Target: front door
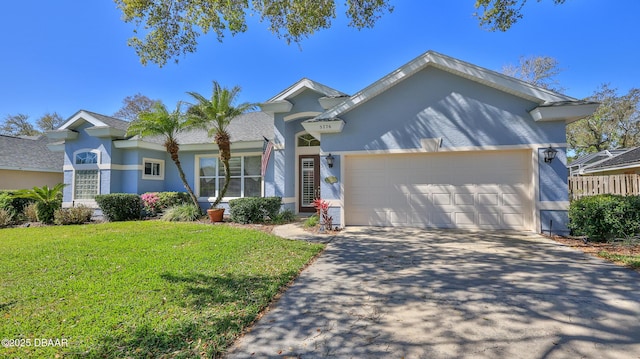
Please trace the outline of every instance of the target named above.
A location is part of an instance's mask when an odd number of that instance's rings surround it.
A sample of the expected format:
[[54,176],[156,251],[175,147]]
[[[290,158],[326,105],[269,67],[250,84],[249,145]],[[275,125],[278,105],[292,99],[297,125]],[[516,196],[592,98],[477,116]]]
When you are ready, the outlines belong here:
[[319,171],[319,162],[320,158],[319,155],[299,155],[299,170],[300,174],[299,179],[299,212],[316,212],[312,202],[316,199],[320,197],[319,188],[320,190]]

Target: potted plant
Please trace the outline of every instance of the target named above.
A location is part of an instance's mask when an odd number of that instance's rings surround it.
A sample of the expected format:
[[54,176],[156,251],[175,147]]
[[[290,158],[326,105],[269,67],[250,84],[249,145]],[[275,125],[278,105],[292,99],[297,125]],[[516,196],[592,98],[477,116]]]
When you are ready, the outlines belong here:
[[217,222],[222,222],[225,210],[226,209],[222,208],[214,207],[216,208],[211,208],[207,209],[207,214],[209,218],[212,223]]

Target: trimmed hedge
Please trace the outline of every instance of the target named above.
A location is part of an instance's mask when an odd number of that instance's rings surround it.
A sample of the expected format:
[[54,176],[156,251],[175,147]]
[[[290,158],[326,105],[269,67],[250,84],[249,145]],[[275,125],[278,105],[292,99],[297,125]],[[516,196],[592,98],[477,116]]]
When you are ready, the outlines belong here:
[[101,209],[106,219],[113,222],[118,221],[136,220],[141,219],[143,207],[143,203],[139,195],[135,194],[119,193],[114,193],[112,194],[98,195],[94,198]]
[[9,212],[14,216],[23,212],[25,207],[31,203],[34,203],[34,200],[25,198],[17,198],[13,196],[16,191],[6,190],[0,190],[0,209],[3,209]]
[[269,219],[275,219],[278,215],[281,205],[281,197],[248,197],[235,199],[229,201],[230,212],[232,221],[245,224],[250,223],[262,223]]
[[165,209],[186,204],[192,204],[191,198],[187,192],[157,192],[158,200],[157,204],[158,208],[162,210]]
[[597,241],[606,241],[617,238],[626,238],[640,234],[640,196],[600,195],[594,196],[587,196],[571,202],[569,210],[569,217],[570,221],[569,226],[574,235],[587,236],[590,240]]

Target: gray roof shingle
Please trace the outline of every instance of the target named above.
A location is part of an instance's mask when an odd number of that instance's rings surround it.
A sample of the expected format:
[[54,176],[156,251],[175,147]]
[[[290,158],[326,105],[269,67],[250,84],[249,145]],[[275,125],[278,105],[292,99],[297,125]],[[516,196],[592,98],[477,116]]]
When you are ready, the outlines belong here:
[[640,147],[636,147],[600,163],[596,165],[590,167],[589,170],[616,167],[638,163],[640,163]]
[[[227,129],[230,135],[232,143],[254,141],[262,141],[264,137],[272,139],[274,134],[273,121],[272,117],[264,112],[251,112],[239,116],[233,119]],[[183,145],[190,144],[196,144],[213,143],[213,138],[208,136],[207,130],[191,130],[180,134],[177,139],[179,144]],[[162,144],[164,139],[160,137],[145,137],[143,141]]]
[[48,141],[47,137],[43,135],[36,137],[17,137],[0,135],[0,168],[5,169],[15,169],[32,170],[52,172],[63,172],[63,167],[64,157],[63,153],[50,151],[47,147]]

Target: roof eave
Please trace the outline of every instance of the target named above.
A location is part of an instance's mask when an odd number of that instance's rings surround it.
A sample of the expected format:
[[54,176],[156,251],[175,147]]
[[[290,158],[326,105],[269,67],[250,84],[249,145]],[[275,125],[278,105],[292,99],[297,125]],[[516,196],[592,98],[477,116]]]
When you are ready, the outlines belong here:
[[561,121],[564,121],[568,124],[586,117],[590,116],[595,112],[599,105],[598,103],[566,103],[568,104],[554,106],[550,105],[542,105],[535,108],[528,112],[536,122]]

